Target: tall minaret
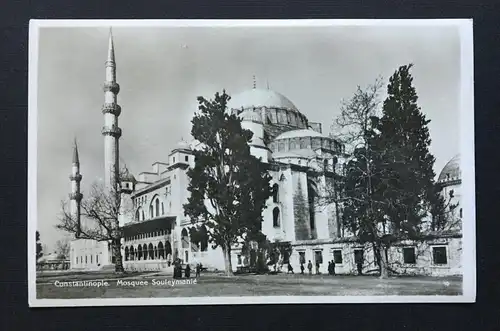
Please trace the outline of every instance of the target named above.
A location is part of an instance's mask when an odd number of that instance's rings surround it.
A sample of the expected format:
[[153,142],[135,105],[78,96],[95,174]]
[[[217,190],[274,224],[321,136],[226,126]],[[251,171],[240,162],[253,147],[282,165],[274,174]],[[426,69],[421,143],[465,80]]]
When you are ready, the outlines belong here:
[[118,118],[121,112],[121,108],[117,103],[117,96],[121,87],[116,82],[116,67],[112,32],[110,29],[107,61],[105,64],[106,79],[104,83],[104,89],[105,102],[102,108],[104,116],[104,126],[102,129],[102,134],[104,137],[105,184],[108,189],[117,189],[119,170],[119,142],[122,132],[118,125]]
[[74,145],[72,165],[72,172],[70,176],[71,185],[70,202],[70,209],[71,217],[77,221],[78,228],[75,235],[77,239],[80,235],[81,230],[80,207],[81,201],[83,196],[80,192],[80,184],[82,177],[80,173],[80,168],[78,150],[77,144],[75,139]]

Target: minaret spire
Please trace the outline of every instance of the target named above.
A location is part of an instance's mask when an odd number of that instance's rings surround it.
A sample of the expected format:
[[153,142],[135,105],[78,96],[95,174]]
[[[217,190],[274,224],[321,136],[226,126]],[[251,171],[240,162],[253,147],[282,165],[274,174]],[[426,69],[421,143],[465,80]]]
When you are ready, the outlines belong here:
[[76,141],[75,137],[73,151],[72,170],[71,174],[69,178],[71,183],[70,204],[70,211],[72,219],[77,223],[77,229],[75,234],[76,238],[79,238],[81,231],[81,216],[80,218],[81,202],[83,196],[80,191],[80,183],[82,179],[82,175],[80,173],[80,168],[78,151]]
[[256,78],[254,74],[253,77],[253,89],[256,89]]
[[109,31],[108,46],[108,54],[107,61],[109,62],[113,62],[114,64],[115,60],[114,46],[113,39],[112,28],[110,27]]
[[73,164],[75,164],[79,165],[79,159],[78,148],[76,138],[76,136],[74,140],[73,157],[73,161],[72,159]]
[[120,90],[120,86],[116,81],[116,67],[114,46],[112,30],[110,28],[109,37],[107,58],[105,64],[105,80],[103,89],[105,101],[102,110],[104,117],[104,126],[102,129],[102,134],[104,137],[105,161],[105,184],[108,189],[116,190],[119,179],[119,140],[122,132],[118,125],[118,118],[121,112],[121,108],[117,103],[117,96]]

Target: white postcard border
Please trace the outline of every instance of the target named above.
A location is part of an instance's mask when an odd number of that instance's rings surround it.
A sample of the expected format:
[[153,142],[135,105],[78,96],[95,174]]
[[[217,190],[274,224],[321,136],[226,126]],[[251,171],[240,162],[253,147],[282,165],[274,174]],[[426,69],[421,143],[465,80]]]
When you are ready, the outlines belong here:
[[[28,276],[28,295],[30,307],[68,307],[91,306],[139,306],[170,305],[281,304],[368,303],[440,303],[475,302],[476,292],[475,208],[474,133],[473,64],[473,44],[472,19],[363,20],[343,19],[341,20],[31,20],[29,32],[29,50],[28,65],[29,69],[28,104]],[[34,235],[37,222],[37,98],[39,35],[39,29],[46,27],[178,27],[182,26],[211,27],[238,27],[274,26],[278,27],[341,26],[370,26],[458,26],[460,31],[461,51],[461,98],[460,121],[461,163],[463,191],[462,196],[464,220],[462,245],[463,293],[457,296],[306,296],[271,296],[209,297],[141,298],[50,299],[36,299],[36,248]]]

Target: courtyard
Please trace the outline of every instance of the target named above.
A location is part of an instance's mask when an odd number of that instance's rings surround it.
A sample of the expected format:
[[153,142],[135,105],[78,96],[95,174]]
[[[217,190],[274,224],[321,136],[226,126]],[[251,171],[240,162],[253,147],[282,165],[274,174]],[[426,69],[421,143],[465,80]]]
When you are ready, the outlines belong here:
[[[449,277],[443,278],[418,276],[412,277],[393,277],[383,280],[373,276],[337,275],[339,276],[290,274],[260,275],[247,274],[229,277],[219,274],[205,273],[199,278],[182,279],[180,284],[173,284],[171,275],[159,273],[145,273],[127,274],[119,276],[112,273],[74,273],[43,275],[37,276],[37,299],[44,299],[115,298],[141,298],[225,296],[342,296],[425,295],[462,295],[462,277]],[[90,285],[70,287],[63,287],[58,284],[62,282],[85,281]],[[107,286],[95,286],[95,282],[106,282]]]

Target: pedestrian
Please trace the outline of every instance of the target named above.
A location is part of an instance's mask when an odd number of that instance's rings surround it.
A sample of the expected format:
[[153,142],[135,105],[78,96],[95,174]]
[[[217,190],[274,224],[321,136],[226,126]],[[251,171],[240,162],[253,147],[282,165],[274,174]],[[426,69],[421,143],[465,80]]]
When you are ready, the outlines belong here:
[[196,266],[196,277],[197,279],[200,275],[201,268],[200,263],[197,263]]
[[288,265],[288,272],[286,273],[290,273],[294,274],[293,268],[289,262]]
[[330,260],[328,263],[328,274],[331,275],[332,275],[332,264]]
[[335,264],[334,260],[331,261],[331,265],[332,273],[330,273],[334,276],[336,275]]
[[357,261],[359,262],[357,262],[357,267],[358,275],[362,275],[362,262]]
[[304,263],[301,263],[300,267],[301,271],[301,274],[304,274],[305,266],[304,268]]
[[307,265],[310,276],[312,273],[312,264],[310,260],[309,259],[308,265]]
[[191,265],[187,264],[185,270],[185,278],[190,278],[190,270],[191,272],[190,267],[190,266]]
[[316,273],[318,276],[319,273],[320,263],[318,262],[317,261],[315,265],[316,267]]

